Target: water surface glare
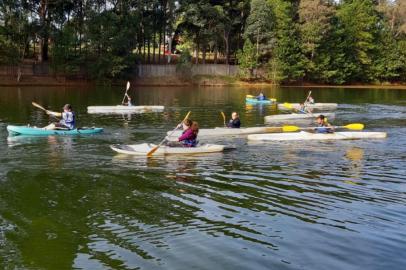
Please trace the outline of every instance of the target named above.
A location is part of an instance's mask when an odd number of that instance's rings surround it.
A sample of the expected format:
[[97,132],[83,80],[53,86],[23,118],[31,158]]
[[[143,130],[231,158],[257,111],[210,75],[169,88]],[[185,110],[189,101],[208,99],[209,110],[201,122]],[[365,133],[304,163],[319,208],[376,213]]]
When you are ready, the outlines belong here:
[[[228,115],[235,110],[239,112],[244,126],[262,126],[264,116],[276,113],[273,106],[245,106],[245,94],[257,94],[257,89],[224,88],[134,88],[129,92],[136,104],[166,106],[164,113],[124,115],[92,115],[85,113],[88,105],[113,105],[122,100],[123,89],[115,87],[71,88],[1,87],[0,95],[0,269],[319,269],[406,269],[406,103],[406,90],[350,89],[311,89],[316,101],[340,103],[333,124],[340,125],[356,122],[364,123],[369,131],[387,131],[388,139],[348,141],[252,143],[243,138],[219,138],[209,141],[236,146],[235,150],[201,156],[135,157],[115,154],[108,145],[119,143],[158,143],[188,112],[203,128],[222,126],[221,110]],[[79,125],[105,127],[105,132],[97,136],[9,138],[6,129],[7,124],[28,124],[42,126],[50,121],[43,112],[31,106],[32,100],[56,111],[65,103],[72,103],[77,114]],[[307,94],[308,88],[265,88],[264,93],[281,101],[300,102]]]

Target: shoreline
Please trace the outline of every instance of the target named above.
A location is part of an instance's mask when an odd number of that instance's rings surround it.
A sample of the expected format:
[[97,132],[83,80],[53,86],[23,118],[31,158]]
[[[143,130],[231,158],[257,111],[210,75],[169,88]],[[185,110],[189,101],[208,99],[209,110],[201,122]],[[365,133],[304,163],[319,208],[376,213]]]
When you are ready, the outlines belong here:
[[[331,85],[312,83],[307,83],[292,85],[286,84],[279,85],[263,82],[250,82],[240,81],[232,77],[220,76],[198,76],[189,81],[183,81],[176,77],[160,77],[138,78],[129,81],[135,86],[150,87],[184,87],[188,86],[207,87],[223,87],[227,86],[238,87],[248,87],[252,88],[265,87],[301,88],[336,88],[359,89],[373,88],[374,89],[402,89],[406,90],[406,84],[357,84],[335,85]],[[64,77],[44,76],[31,76],[23,77],[21,81],[17,82],[15,77],[5,76],[0,76],[0,87],[37,86],[82,86],[103,84],[120,85],[125,84],[126,80],[108,81],[103,81],[79,79],[68,79]]]

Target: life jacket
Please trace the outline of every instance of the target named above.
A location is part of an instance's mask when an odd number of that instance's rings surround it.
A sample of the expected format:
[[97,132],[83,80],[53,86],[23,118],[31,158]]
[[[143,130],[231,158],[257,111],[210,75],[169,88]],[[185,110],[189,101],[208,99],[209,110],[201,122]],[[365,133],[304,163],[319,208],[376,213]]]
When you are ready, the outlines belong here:
[[233,120],[233,118],[232,120],[231,118],[227,126],[230,128],[240,128],[241,125],[240,120],[241,119],[237,118]]
[[[180,141],[181,144],[185,147],[196,147],[198,143],[197,139],[197,135],[193,133],[191,133],[188,137]],[[189,132],[189,130],[186,130],[182,132],[182,136],[183,135],[187,132]]]
[[330,128],[328,128],[327,124],[319,124],[317,129],[316,127],[316,132],[319,133],[333,133],[333,130]]
[[62,115],[62,120],[61,118],[60,123],[64,125],[68,128],[70,129],[74,129],[75,127],[75,116],[74,112],[63,112]]

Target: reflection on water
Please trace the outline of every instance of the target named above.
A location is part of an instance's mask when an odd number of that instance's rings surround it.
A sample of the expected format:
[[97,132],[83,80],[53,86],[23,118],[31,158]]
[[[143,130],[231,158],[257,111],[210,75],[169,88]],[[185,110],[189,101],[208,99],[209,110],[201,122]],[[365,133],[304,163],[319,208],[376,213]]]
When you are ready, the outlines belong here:
[[[252,143],[243,138],[218,138],[210,142],[237,146],[234,151],[198,156],[155,156],[151,158],[118,155],[108,147],[112,144],[158,143],[191,109],[193,117],[203,127],[223,126],[223,120],[219,112],[224,111],[228,117],[233,110],[239,111],[244,126],[263,126],[263,117],[276,112],[272,106],[245,106],[245,94],[256,94],[256,89],[218,88],[190,89],[186,88],[137,88],[131,95],[137,104],[157,104],[167,106],[164,113],[124,115],[87,115],[87,105],[113,105],[122,100],[122,88],[108,89],[3,88],[0,92],[0,233],[0,265],[3,269],[403,269],[406,264],[404,257],[406,215],[405,164],[406,159],[405,122],[402,116],[406,99],[406,91],[319,89],[311,90],[317,101],[340,103],[333,125],[363,122],[369,130],[386,130],[390,136],[384,140],[320,142],[313,141]],[[33,99],[50,108],[58,108],[66,102],[73,103],[81,125],[105,127],[105,133],[95,136],[7,137],[6,124],[26,124],[45,125],[49,120],[46,115],[29,105]],[[280,101],[299,102],[306,96],[308,89],[288,89],[268,88],[263,93]]]

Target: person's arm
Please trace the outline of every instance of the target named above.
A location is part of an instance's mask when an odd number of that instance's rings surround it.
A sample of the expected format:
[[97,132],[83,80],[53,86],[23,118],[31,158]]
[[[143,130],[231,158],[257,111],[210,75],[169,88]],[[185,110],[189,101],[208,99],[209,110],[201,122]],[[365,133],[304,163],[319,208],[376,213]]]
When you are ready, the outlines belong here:
[[193,130],[189,129],[177,139],[179,140],[177,141],[182,141],[188,139],[189,139],[190,135],[191,136],[192,131]]
[[46,113],[49,115],[53,115],[57,117],[62,117],[62,113],[58,112],[55,112],[47,110]]

